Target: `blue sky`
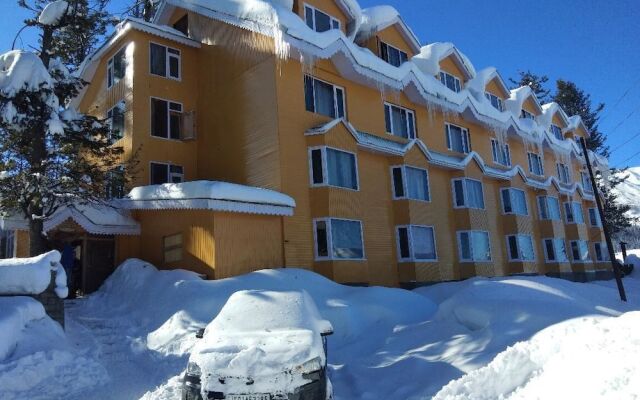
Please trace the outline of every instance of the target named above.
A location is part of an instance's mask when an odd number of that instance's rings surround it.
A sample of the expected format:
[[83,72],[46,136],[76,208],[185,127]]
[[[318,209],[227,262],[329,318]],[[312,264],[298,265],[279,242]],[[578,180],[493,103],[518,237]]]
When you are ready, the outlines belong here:
[[[554,83],[557,78],[572,80],[592,96],[594,102],[603,102],[608,106],[602,114],[601,130],[608,134],[608,143],[613,149],[640,132],[640,22],[640,1],[636,0],[538,0],[530,2],[507,0],[359,0],[363,8],[384,3],[395,6],[423,43],[438,41],[451,41],[467,54],[477,69],[496,65],[505,79],[516,76],[518,69],[529,69],[538,74],[547,74]],[[0,0],[0,51],[8,50],[26,14],[17,7],[15,0]],[[640,151],[640,136],[634,140],[614,151],[610,159],[611,165],[640,165],[640,154],[626,161],[631,156]],[[17,47],[24,46],[35,42],[34,32],[25,32]],[[131,0],[113,0],[112,10],[119,14]]]

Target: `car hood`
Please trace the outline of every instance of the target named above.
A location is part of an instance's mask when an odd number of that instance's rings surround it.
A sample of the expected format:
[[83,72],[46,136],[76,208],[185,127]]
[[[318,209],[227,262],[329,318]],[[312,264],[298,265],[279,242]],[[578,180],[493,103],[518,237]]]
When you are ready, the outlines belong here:
[[[302,366],[312,360],[316,360],[315,365],[324,365],[324,352],[320,335],[310,330],[286,330],[282,331],[270,331],[234,333],[208,334],[195,347],[189,359],[200,367],[204,390],[219,390],[230,393],[228,385],[225,390],[220,390],[221,381],[226,381],[223,385],[236,384],[242,386],[245,392],[251,393],[260,392],[262,386],[286,392],[296,386],[306,383],[302,376],[306,371]],[[252,382],[249,388],[246,382]]]

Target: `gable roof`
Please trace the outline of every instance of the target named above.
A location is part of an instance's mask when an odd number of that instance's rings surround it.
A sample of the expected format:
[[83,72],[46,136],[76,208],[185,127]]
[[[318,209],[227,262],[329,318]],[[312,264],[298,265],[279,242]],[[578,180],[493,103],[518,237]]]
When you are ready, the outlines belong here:
[[525,102],[530,98],[532,98],[535,106],[541,115],[544,110],[543,110],[534,93],[530,86],[521,86],[521,87],[511,90],[509,99],[506,99],[504,103],[507,110],[508,110],[513,114],[515,118],[519,118]]
[[557,113],[565,124],[565,125],[569,126],[569,118],[559,104],[556,103],[556,102],[547,103],[542,105],[543,113],[538,119],[538,123],[547,129],[550,127],[553,122],[553,118]]
[[399,31],[415,53],[420,52],[420,42],[415,34],[404,21],[397,10],[393,7],[388,5],[382,5],[369,8],[362,10],[362,14],[358,31],[356,35],[356,41],[363,41],[373,36],[377,33],[391,26],[396,25]]
[[440,71],[440,62],[449,56],[453,56],[456,63],[465,74],[467,79],[473,79],[476,75],[475,69],[469,59],[461,52],[457,49],[453,43],[447,42],[437,42],[424,46],[420,49],[420,53],[413,57],[412,60],[418,67],[424,73],[431,76],[437,76]]
[[509,96],[510,92],[505,82],[495,67],[488,67],[476,73],[476,76],[467,83],[466,88],[475,95],[478,100],[484,99],[484,95],[487,86],[491,81],[495,80],[506,95]]
[[571,132],[576,130],[580,127],[586,132],[587,136],[591,136],[591,133],[584,123],[582,119],[579,115],[575,115],[568,118],[569,122],[567,128],[563,131],[566,132]]

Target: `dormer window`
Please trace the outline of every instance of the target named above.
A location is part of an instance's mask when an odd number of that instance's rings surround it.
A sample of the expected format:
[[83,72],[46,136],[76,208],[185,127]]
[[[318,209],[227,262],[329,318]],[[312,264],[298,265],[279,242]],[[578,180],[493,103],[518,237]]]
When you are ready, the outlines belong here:
[[408,57],[407,53],[395,47],[383,42],[380,42],[380,57],[388,63],[397,67],[408,61]]
[[567,165],[563,163],[558,163],[556,164],[557,168],[557,171],[558,177],[561,183],[568,184],[570,184],[571,180],[569,169]]
[[528,156],[529,172],[535,175],[539,176],[543,176],[544,172],[542,160],[539,154],[528,152],[527,154]]
[[317,32],[324,32],[333,29],[340,29],[340,21],[333,17],[309,5],[305,5],[305,20],[307,25],[312,29]]
[[460,79],[451,74],[447,73],[448,72],[441,71],[439,75],[441,83],[456,93],[461,91],[461,84]]
[[563,138],[562,131],[560,127],[554,124],[552,124],[550,128],[552,134],[559,140],[563,140]]
[[495,108],[499,111],[504,111],[504,109],[503,100],[499,97],[491,93],[487,92],[485,92],[485,96],[490,103]]
[[522,108],[521,114],[521,118],[526,119],[534,120],[535,118],[535,116],[531,113],[530,112],[523,109]]

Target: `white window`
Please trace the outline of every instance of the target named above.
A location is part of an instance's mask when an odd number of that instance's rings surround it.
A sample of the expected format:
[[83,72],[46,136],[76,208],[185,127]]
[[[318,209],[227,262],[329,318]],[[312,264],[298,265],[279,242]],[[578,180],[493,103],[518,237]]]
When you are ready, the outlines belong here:
[[501,189],[501,193],[503,208],[503,212],[506,214],[510,214],[528,216],[528,210],[525,191],[513,188],[505,188]]
[[523,109],[522,108],[521,114],[521,118],[526,119],[534,120],[535,118],[535,116],[531,113],[530,112]]
[[564,204],[566,219],[566,224],[583,224],[584,221],[581,204],[578,202],[565,202]]
[[183,237],[182,233],[177,233],[179,234],[175,234],[163,237],[163,246],[164,262],[168,263],[180,261],[183,259]]
[[112,86],[116,84],[125,77],[127,64],[126,59],[126,52],[125,48],[121,48],[113,57],[108,60],[107,65],[107,88],[111,88]]
[[462,153],[469,153],[471,150],[470,137],[468,129],[451,124],[445,123],[445,128],[447,147],[449,150]]
[[358,190],[358,182],[357,159],[355,154],[353,153],[327,147],[317,147],[309,149],[310,167],[310,177],[312,186],[330,186]]
[[530,235],[507,235],[507,247],[510,261],[535,261],[535,256],[532,239]]
[[345,117],[345,98],[344,89],[326,82],[313,78],[305,74],[304,82],[305,88],[305,102],[306,110],[312,112],[334,118],[341,118]]
[[582,171],[581,173],[580,171],[581,176],[581,180],[582,186],[584,191],[588,192],[593,193],[591,181],[589,174],[586,172]]
[[430,201],[429,179],[427,170],[408,166],[395,166],[391,168],[392,175],[393,197],[395,199],[407,199],[425,201]]
[[529,172],[536,175],[540,176],[544,175],[544,172],[542,160],[539,154],[528,152],[528,158]]
[[461,90],[461,83],[460,79],[453,75],[443,71],[441,71],[439,75],[440,80],[442,83],[444,85],[454,92],[460,92]]
[[589,217],[590,225],[594,227],[602,227],[602,223],[601,221],[599,212],[597,208],[588,208],[588,213]]
[[594,243],[594,250],[596,261],[601,262],[606,262],[610,261],[610,258],[607,245],[606,242],[598,242]]
[[159,184],[172,183],[180,183],[184,181],[184,171],[182,166],[169,164],[170,163],[150,162],[150,184],[155,185]]
[[558,177],[561,183],[568,184],[571,182],[571,178],[568,166],[566,164],[562,163],[556,163]]
[[458,238],[459,256],[461,262],[476,262],[491,261],[491,253],[489,235],[487,231],[458,231],[457,234]]
[[477,180],[466,178],[460,178],[452,180],[454,201],[454,208],[469,208],[484,209],[484,199],[482,182]]
[[565,244],[564,239],[551,238],[543,240],[543,245],[545,253],[545,258],[546,262],[569,262]]
[[178,80],[181,79],[181,54],[180,50],[161,45],[154,43],[150,43],[150,74]]
[[384,103],[386,132],[401,137],[411,139],[415,139],[416,135],[415,124],[415,115],[413,111],[387,103]]
[[587,241],[581,240],[574,240],[570,241],[570,245],[572,256],[572,262],[590,262],[591,260],[589,256],[588,246]]
[[151,98],[151,135],[155,137],[178,140],[182,138],[183,122],[183,109],[182,104],[161,99],[155,98]]
[[124,134],[125,124],[125,111],[126,105],[124,100],[117,104],[107,112],[107,116],[110,129],[110,140],[116,141],[122,138]]
[[380,55],[382,59],[388,63],[397,67],[408,61],[408,57],[407,53],[399,49],[384,42],[380,42]]
[[485,96],[489,102],[490,102],[493,107],[500,111],[504,111],[504,109],[503,100],[499,97],[491,93],[487,92],[485,92]]
[[364,252],[362,230],[362,226],[361,221],[331,218],[314,219],[314,234],[316,255],[316,259],[321,260],[328,260],[332,259],[345,260],[364,260]]
[[424,261],[436,261],[437,257],[434,233],[434,229],[430,226],[409,225],[407,226],[397,226],[397,232],[398,254],[399,261],[409,262]]
[[554,124],[551,124],[550,128],[551,132],[557,139],[561,141],[563,140],[563,136],[562,131],[560,127]]
[[340,29],[340,21],[326,13],[321,11],[314,7],[305,4],[305,20],[307,25],[312,29],[317,32],[324,32],[333,29]]
[[12,230],[0,230],[0,259],[4,259],[11,258],[15,257],[16,246],[15,245],[15,232]]
[[508,143],[501,144],[497,139],[491,139],[492,154],[493,160],[496,163],[505,166],[511,166],[511,162],[510,149]]
[[561,215],[559,201],[557,198],[548,196],[537,196],[538,204],[539,215],[541,220],[561,220]]

